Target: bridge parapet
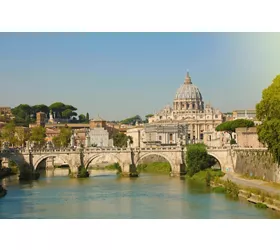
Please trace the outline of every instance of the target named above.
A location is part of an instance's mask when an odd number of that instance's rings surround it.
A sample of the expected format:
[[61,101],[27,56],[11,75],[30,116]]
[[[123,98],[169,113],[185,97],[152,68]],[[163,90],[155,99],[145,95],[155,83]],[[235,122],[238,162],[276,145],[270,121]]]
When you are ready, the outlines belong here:
[[269,149],[267,148],[250,148],[242,147],[244,148],[239,147],[239,148],[232,149],[235,151],[266,151]]

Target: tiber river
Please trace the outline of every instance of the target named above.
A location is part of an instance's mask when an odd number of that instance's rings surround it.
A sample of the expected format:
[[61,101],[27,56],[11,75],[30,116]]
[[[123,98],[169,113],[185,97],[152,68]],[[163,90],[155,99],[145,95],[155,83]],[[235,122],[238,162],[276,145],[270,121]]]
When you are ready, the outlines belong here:
[[203,183],[199,183],[185,179],[167,176],[169,175],[142,173],[139,178],[120,178],[113,172],[108,172],[96,171],[91,173],[90,179],[72,179],[62,173],[52,176],[49,174],[43,174],[38,181],[34,181],[30,183],[19,183],[16,176],[14,176],[1,181],[9,193],[4,197],[0,199],[0,218],[51,219],[59,218],[64,219],[76,218],[95,219],[186,219],[243,219],[280,218],[280,213],[267,209],[262,210],[245,201],[232,200],[223,194],[211,193],[210,189]]

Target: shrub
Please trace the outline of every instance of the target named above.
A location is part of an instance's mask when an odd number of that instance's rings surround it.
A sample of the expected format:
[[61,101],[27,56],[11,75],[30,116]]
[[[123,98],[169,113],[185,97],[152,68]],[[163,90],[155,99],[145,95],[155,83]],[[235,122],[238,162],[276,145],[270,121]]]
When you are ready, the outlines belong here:
[[225,187],[219,186],[217,187],[212,188],[212,191],[218,193],[225,193],[226,191]]
[[255,207],[259,208],[264,209],[268,208],[266,204],[261,203],[257,203],[256,205],[255,203]]
[[208,171],[207,170],[205,179],[206,181],[206,185],[209,186],[210,186],[211,182],[211,177],[212,177],[210,172]]
[[233,182],[227,179],[227,180],[224,185],[225,185],[226,193],[232,197],[235,198],[237,198],[239,193],[239,187]]

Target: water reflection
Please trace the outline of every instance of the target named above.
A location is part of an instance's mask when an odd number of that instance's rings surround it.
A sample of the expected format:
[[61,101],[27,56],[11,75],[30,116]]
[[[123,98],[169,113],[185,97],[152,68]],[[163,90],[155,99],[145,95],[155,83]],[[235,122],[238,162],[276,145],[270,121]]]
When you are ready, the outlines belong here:
[[279,215],[269,210],[262,210],[256,209],[253,205],[246,202],[235,201],[226,197],[222,194],[211,193],[209,188],[204,183],[200,184],[196,182],[184,179],[170,177],[167,175],[147,174],[149,173],[141,174],[139,178],[120,178],[116,174],[108,173],[100,175],[94,175],[86,179],[76,179],[65,176],[61,173],[57,176],[47,173],[36,181],[22,183],[15,179],[5,179],[5,184],[8,191],[8,195],[0,200],[0,218],[117,218],[226,218],[279,218]]

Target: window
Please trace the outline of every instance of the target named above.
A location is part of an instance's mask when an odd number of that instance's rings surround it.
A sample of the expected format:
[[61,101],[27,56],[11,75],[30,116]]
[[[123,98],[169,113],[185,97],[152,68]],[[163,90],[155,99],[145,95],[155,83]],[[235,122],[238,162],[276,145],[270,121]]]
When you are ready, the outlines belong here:
[[218,115],[215,115],[216,120],[218,117]]
[[159,136],[159,140],[161,141],[162,140],[162,136]]

